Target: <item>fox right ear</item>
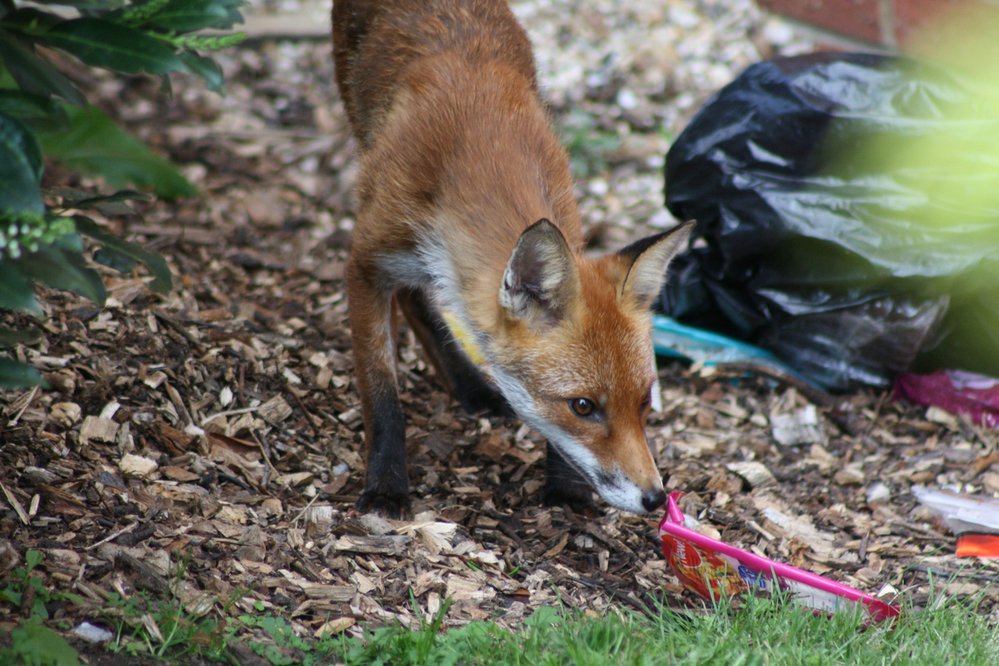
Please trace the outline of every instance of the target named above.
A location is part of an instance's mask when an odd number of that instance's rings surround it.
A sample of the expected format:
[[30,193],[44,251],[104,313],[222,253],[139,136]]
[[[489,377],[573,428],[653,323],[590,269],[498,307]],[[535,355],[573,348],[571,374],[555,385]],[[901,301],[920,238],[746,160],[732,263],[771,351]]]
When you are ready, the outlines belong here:
[[548,220],[542,219],[527,228],[519,238],[504,272],[499,297],[500,304],[510,317],[524,321],[533,328],[543,328],[558,322],[565,314],[566,309],[574,298],[578,289],[578,278],[572,253],[561,231]]
[[622,295],[631,297],[643,308],[649,307],[657,296],[666,278],[666,270],[672,258],[682,251],[688,242],[696,223],[691,220],[682,223],[667,231],[638,241],[620,251],[617,255],[618,261],[627,266],[621,286]]

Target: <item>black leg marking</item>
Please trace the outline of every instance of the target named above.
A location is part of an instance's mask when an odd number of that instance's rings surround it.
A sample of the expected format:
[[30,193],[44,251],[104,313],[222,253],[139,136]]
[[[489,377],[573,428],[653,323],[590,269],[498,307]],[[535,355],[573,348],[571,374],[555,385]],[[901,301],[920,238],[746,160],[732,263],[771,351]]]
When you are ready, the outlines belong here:
[[398,396],[393,387],[391,391],[377,394],[372,406],[373,420],[370,439],[367,445],[367,470],[364,490],[357,502],[357,509],[364,512],[375,511],[389,518],[404,518],[410,510],[405,440],[405,421]]

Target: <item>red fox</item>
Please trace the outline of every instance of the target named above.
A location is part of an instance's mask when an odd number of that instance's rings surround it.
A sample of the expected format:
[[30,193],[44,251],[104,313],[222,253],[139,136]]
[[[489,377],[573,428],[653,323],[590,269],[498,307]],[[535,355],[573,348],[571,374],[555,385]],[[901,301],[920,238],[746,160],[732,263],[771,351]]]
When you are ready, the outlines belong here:
[[617,253],[594,259],[583,255],[583,237],[567,155],[557,139],[539,95],[530,41],[504,0],[335,0],[332,13],[336,80],[361,151],[357,187],[358,213],[346,275],[357,387],[361,398],[367,454],[366,481],[356,508],[398,517],[409,512],[404,419],[396,386],[395,307],[399,307],[450,390],[468,411],[510,410],[548,439],[545,503],[586,504],[592,487],[611,505],[633,513],[652,512],[667,499],[644,429],[655,377],[648,308],[660,290],[668,262],[687,243],[692,222],[637,242]]

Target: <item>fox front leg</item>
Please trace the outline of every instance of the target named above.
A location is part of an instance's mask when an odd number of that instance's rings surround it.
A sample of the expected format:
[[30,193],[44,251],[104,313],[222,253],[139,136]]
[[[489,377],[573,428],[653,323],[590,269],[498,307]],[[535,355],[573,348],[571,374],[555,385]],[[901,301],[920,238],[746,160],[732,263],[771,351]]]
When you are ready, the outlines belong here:
[[375,511],[387,517],[400,518],[408,514],[410,509],[405,440],[405,421],[399,398],[396,373],[395,348],[392,321],[392,293],[381,284],[375,271],[353,257],[347,266],[348,301],[357,386],[360,394],[364,426],[366,453],[366,473],[364,489],[357,502],[357,509],[362,512]]

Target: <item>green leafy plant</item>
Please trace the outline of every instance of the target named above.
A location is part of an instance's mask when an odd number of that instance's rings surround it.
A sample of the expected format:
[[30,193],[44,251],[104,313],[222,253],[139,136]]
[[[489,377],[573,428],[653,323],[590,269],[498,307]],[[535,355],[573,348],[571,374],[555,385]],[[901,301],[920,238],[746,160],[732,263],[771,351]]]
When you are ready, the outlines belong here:
[[[220,91],[223,77],[218,63],[202,53],[227,47],[244,39],[241,33],[195,34],[205,29],[228,30],[243,19],[239,10],[245,0],[67,0],[51,4],[0,0],[0,310],[19,311],[38,317],[43,313],[32,288],[37,283],[74,292],[102,305],[107,295],[101,278],[84,257],[84,237],[99,247],[94,260],[126,273],[142,264],[154,276],[150,287],[162,293],[171,287],[170,273],[161,256],[112,235],[82,212],[132,200],[140,194],[123,190],[104,197],[86,193],[65,197],[57,208],[42,186],[46,157],[87,175],[101,176],[112,189],[133,186],[151,189],[154,194],[167,199],[195,195],[195,188],[168,162],[122,130],[103,111],[87,103],[85,94],[64,70],[70,59],[125,75],[141,74],[161,77],[167,86],[170,73],[185,73],[200,77],[211,90]],[[40,373],[2,351],[37,339],[37,332],[0,326],[0,388],[40,384]]]
[[[368,633],[363,641],[341,638],[326,648],[346,663],[363,663],[377,665],[402,664],[458,664],[469,656],[460,650],[454,650],[449,646],[441,649],[441,645],[448,642],[442,633],[444,621],[454,599],[446,598],[432,618],[423,615],[411,591],[411,604],[420,626],[411,631],[399,626],[392,626],[376,629]],[[493,626],[484,624],[483,629]]]
[[251,650],[268,661],[273,666],[289,666],[300,663],[305,664],[315,663],[310,653],[311,647],[308,641],[296,635],[290,624],[284,618],[268,615],[262,616],[240,615],[239,620],[245,628],[261,629],[267,640],[251,640],[248,644]]
[[223,660],[228,652],[228,646],[239,625],[229,619],[228,614],[245,591],[237,591],[219,606],[214,598],[210,604],[191,607],[185,604],[178,592],[184,586],[189,560],[186,555],[171,564],[172,575],[169,586],[162,597],[142,591],[127,597],[114,593],[108,598],[106,608],[96,611],[115,627],[115,637],[107,646],[110,651],[144,658],[148,657],[179,664],[199,660]]
[[419,627],[412,631],[398,625],[372,630],[363,641],[352,640],[341,635],[327,634],[317,639],[298,636],[286,620],[278,616],[242,614],[237,619],[243,629],[256,630],[257,637],[248,641],[247,646],[274,666],[287,666],[294,664],[309,666],[332,663],[364,663],[372,666],[407,663],[419,664],[446,663],[438,660],[439,654],[436,649],[446,616],[453,602],[450,598],[445,599],[436,613],[430,617],[423,614],[411,591],[411,602]]
[[115,595],[109,599],[106,611],[109,617],[115,617],[116,626],[115,637],[108,647],[110,651],[128,654],[132,656],[149,656],[161,659],[167,658],[177,663],[183,663],[187,658],[198,657],[209,659],[221,659],[226,654],[227,646],[235,631],[225,620],[209,615],[198,615],[185,608],[181,600],[172,594],[162,599],[154,598],[144,592],[127,598]]
[[577,109],[569,112],[561,119],[559,125],[563,141],[569,153],[571,169],[576,177],[582,179],[591,178],[608,170],[608,156],[620,147],[621,140],[617,134],[601,128],[598,118],[589,112]]
[[45,604],[48,599],[47,591],[41,578],[32,574],[33,570],[41,563],[43,556],[41,552],[36,550],[28,550],[25,554],[25,564],[12,570],[0,589],[0,601],[5,602],[18,609],[23,607],[26,595],[31,602],[30,616],[47,620],[48,614]]
[[28,618],[10,633],[10,646],[0,648],[0,664],[27,664],[41,666],[74,666],[79,663],[76,651],[58,634],[44,625],[43,621],[50,618],[46,604],[59,597],[74,602],[80,599],[74,595],[54,594],[46,588],[42,578],[32,573],[43,560],[43,554],[36,550],[28,550],[25,554],[25,564],[10,571],[0,585],[0,611],[4,603],[28,613]]
[[33,617],[11,631],[11,644],[9,648],[0,649],[0,663],[9,664],[22,664],[32,666],[78,666],[80,662],[77,653],[69,643],[56,632],[46,627],[38,617]]

